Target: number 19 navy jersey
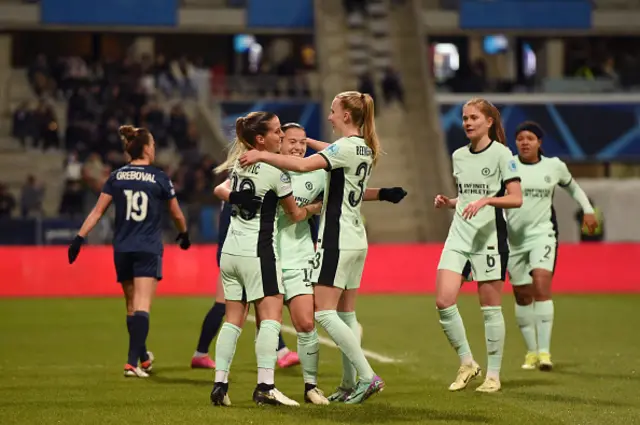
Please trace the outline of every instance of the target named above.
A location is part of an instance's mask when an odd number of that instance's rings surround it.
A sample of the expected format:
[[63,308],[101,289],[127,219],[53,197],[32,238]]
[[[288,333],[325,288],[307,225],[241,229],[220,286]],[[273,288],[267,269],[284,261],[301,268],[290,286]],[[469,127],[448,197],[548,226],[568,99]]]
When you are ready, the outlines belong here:
[[101,192],[112,196],[116,214],[113,246],[115,252],[145,252],[159,255],[163,254],[162,231],[162,216],[167,201],[175,197],[175,191],[169,178],[164,172],[154,166],[146,165],[127,165],[111,173]]

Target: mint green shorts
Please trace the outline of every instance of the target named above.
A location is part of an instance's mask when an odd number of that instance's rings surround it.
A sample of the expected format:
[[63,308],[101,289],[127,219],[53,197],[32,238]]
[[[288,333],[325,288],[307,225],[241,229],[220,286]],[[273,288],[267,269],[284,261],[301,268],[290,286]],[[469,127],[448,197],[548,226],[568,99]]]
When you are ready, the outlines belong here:
[[285,293],[282,282],[282,271],[280,267],[279,261],[255,257],[240,256],[222,253],[220,264],[220,271],[226,300],[235,301],[251,302],[262,299],[267,296],[272,296]]
[[289,301],[295,297],[301,295],[313,295],[313,285],[311,281],[311,277],[312,269],[308,268],[303,269],[287,269],[283,270],[283,284],[285,301]]
[[508,253],[473,254],[452,250],[443,250],[441,256],[438,266],[438,270],[449,270],[462,275],[464,280],[468,281],[473,280],[479,282],[505,280],[506,276],[507,262],[509,257]]
[[537,244],[527,251],[509,255],[508,268],[510,283],[514,286],[519,286],[533,283],[532,274],[533,269],[541,269],[549,271],[553,273],[555,270],[557,255],[557,241],[542,240],[540,244]]
[[319,248],[311,262],[313,267],[312,280],[314,284],[337,287],[344,290],[359,289],[363,273],[367,254],[367,250],[334,250]]

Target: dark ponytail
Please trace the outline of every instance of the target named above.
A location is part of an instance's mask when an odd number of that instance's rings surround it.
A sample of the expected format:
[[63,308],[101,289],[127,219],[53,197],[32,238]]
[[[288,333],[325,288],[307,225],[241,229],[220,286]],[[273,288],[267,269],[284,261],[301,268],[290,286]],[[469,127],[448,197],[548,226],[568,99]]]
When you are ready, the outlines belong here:
[[144,147],[150,143],[150,132],[144,128],[136,128],[130,125],[124,125],[119,127],[119,134],[123,142],[125,152],[130,156],[131,160],[142,159],[144,155]]

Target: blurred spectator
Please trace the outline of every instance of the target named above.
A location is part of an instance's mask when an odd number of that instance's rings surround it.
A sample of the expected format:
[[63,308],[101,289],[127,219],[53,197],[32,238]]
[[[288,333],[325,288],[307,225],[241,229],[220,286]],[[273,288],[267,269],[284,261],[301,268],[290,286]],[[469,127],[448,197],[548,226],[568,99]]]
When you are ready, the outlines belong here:
[[168,146],[168,133],[166,127],[166,120],[164,110],[159,106],[157,102],[153,101],[142,108],[141,115],[141,125],[149,130],[154,136],[156,143],[160,148],[164,148]]
[[195,70],[192,64],[191,64],[184,55],[178,60],[171,63],[170,69],[177,87],[183,97],[195,97],[196,95],[194,81],[194,76]]
[[360,76],[359,82],[358,89],[361,93],[368,93],[373,99],[375,103],[376,100],[376,92],[375,83],[371,74],[368,72]]
[[76,217],[80,217],[84,215],[83,205],[84,207],[84,192],[80,181],[68,180],[65,185],[65,187],[59,209],[59,214],[65,216]]
[[105,166],[99,154],[97,153],[92,153],[84,164],[83,171],[83,180],[87,187],[94,193],[99,193],[102,188],[101,184],[104,172]]
[[80,182],[82,179],[82,172],[83,164],[79,161],[78,154],[75,150],[68,155],[65,164],[65,172],[66,182]]
[[0,181],[0,217],[10,217],[16,205],[16,201],[12,194],[8,192],[6,185]]
[[23,186],[21,192],[20,206],[22,218],[34,215],[41,215],[43,211],[42,207],[43,203],[45,189],[43,185],[37,182],[35,176],[31,175],[28,175],[26,182]]
[[165,95],[169,96],[172,92],[176,83],[175,79],[171,71],[170,65],[167,61],[165,55],[159,54],[156,58],[154,70],[155,77],[156,83],[156,87],[162,91]]
[[402,104],[404,104],[404,91],[398,74],[392,67],[386,67],[384,75],[382,81],[382,87],[384,99],[386,104],[390,104],[396,100]]
[[12,136],[19,140],[23,147],[27,147],[28,142],[34,143],[37,136],[38,129],[36,127],[33,113],[29,107],[29,102],[25,101],[20,104],[14,112],[13,117]]
[[36,58],[35,62],[29,67],[27,76],[35,92],[39,97],[54,90],[55,86],[53,83],[52,75],[52,71],[44,54],[39,54]]
[[42,100],[41,99],[35,112],[35,119],[38,130],[36,145],[40,145],[41,141],[43,149],[59,148],[60,144],[58,132],[58,126],[54,110],[51,105]]
[[620,78],[615,66],[615,60],[613,56],[608,56],[603,63],[601,67],[601,77],[608,78],[612,80],[617,83],[619,82]]
[[188,135],[187,134],[189,121],[181,104],[176,104],[171,111],[169,123],[169,133],[179,151],[186,148]]
[[100,140],[97,147],[97,151],[103,159],[110,163],[114,160],[116,164],[122,161],[122,155],[123,145],[118,131],[119,125],[118,121],[114,118],[110,118],[107,122],[105,127],[101,128],[99,136]]

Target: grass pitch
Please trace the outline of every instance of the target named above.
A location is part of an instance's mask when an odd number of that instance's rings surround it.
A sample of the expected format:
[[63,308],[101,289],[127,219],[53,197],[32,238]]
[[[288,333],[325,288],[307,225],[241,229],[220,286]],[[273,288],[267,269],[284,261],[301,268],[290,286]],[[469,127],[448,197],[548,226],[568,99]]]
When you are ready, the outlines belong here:
[[[467,390],[455,394],[446,391],[458,368],[458,359],[440,329],[432,297],[421,296],[361,296],[357,315],[364,328],[364,348],[399,361],[395,363],[382,363],[372,360],[372,366],[386,381],[385,391],[361,405],[302,406],[298,408],[256,407],[250,399],[255,384],[254,323],[248,323],[240,339],[231,373],[230,392],[232,408],[213,408],[208,401],[214,373],[204,370],[191,370],[189,366],[203,317],[213,300],[200,298],[158,298],[153,307],[148,347],[156,355],[155,373],[149,380],[125,379],[121,371],[126,360],[127,342],[124,302],[118,299],[0,299],[0,425],[13,424],[229,424],[301,424],[309,425],[332,424],[589,424],[626,425],[640,423],[640,295],[556,297],[556,315],[552,347],[554,372],[524,371],[519,368],[526,352],[513,315],[513,298],[505,297],[503,304],[508,329],[502,373],[503,390],[497,394],[479,394],[472,391],[481,381],[473,381]],[[464,296],[459,303],[474,355],[484,369],[486,362],[482,316],[475,297]],[[341,373],[340,355],[336,348],[321,346],[320,387],[328,394],[339,384]],[[303,388],[300,367],[276,371],[276,384],[281,391],[302,403]],[[295,336],[284,335],[289,346],[295,350]]]

